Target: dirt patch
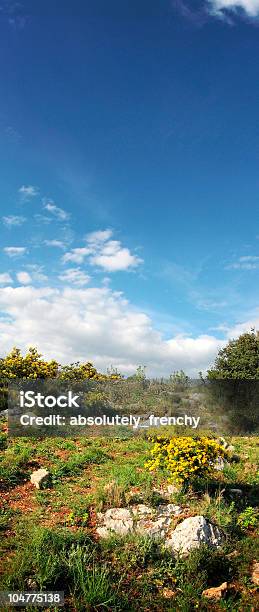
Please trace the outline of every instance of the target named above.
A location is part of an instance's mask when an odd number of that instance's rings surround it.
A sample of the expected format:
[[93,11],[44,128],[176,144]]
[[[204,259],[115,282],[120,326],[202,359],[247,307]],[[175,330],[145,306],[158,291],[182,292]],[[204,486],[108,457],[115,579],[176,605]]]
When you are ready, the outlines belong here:
[[7,505],[13,510],[18,510],[24,513],[31,512],[35,511],[37,505],[35,499],[33,499],[33,495],[34,489],[30,482],[25,483],[17,486],[11,490],[1,494],[1,505]]

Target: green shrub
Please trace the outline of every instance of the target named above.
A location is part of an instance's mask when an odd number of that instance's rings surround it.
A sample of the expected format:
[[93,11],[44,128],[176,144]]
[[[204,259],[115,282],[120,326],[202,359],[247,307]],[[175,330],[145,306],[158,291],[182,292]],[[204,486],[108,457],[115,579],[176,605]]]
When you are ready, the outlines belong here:
[[239,515],[238,519],[238,523],[241,529],[246,530],[246,529],[256,527],[258,524],[258,510],[250,506],[249,506]]

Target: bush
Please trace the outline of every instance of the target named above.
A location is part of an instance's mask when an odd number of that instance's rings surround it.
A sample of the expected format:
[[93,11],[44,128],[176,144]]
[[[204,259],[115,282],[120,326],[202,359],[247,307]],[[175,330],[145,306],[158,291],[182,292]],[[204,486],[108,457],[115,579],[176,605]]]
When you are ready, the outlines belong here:
[[258,523],[258,510],[250,506],[249,506],[239,515],[238,522],[240,528],[246,530],[246,529],[256,527]]
[[14,347],[10,353],[4,358],[0,360],[0,376],[4,379],[14,379],[18,378],[23,379],[42,379],[55,378],[58,371],[58,364],[54,359],[48,362],[42,359],[42,355],[38,353],[37,348],[30,347],[27,354],[23,357],[20,349]]
[[215,440],[204,437],[197,438],[195,439],[189,436],[183,437],[174,437],[170,439],[159,437],[153,439],[154,445],[151,451],[152,459],[146,462],[145,466],[151,471],[160,468],[164,469],[169,475],[169,480],[179,484],[189,484],[198,477],[204,477],[209,475],[213,470],[217,459],[226,457],[227,454],[223,447]]

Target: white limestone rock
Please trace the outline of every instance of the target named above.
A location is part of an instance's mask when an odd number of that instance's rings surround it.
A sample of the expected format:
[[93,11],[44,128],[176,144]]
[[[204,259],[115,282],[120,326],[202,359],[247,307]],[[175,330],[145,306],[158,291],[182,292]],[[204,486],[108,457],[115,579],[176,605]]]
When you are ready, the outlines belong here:
[[202,516],[195,516],[186,519],[176,527],[166,542],[166,547],[170,549],[173,554],[178,553],[181,555],[187,555],[192,549],[197,548],[203,544],[216,548],[222,545],[225,539],[222,531],[216,526],[212,524]]
[[98,513],[97,518],[101,523],[97,530],[98,535],[103,538],[107,538],[113,533],[120,535],[126,535],[133,530],[133,520],[132,516],[130,512],[127,508],[112,508],[103,513]]
[[31,474],[30,479],[31,483],[34,484],[37,489],[41,489],[43,484],[47,482],[49,478],[50,474],[46,469],[45,469],[42,468],[35,471]]

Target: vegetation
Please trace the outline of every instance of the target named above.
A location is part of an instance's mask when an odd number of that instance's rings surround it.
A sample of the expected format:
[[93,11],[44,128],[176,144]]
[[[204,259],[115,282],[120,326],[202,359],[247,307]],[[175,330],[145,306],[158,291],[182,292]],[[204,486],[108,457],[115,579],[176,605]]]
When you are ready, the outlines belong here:
[[[251,612],[257,608],[256,586],[252,580],[252,564],[258,557],[258,503],[259,479],[258,475],[259,439],[256,435],[219,439],[213,430],[196,432],[169,426],[151,433],[147,430],[114,432],[113,437],[89,437],[85,434],[67,438],[8,439],[6,416],[0,416],[0,545],[1,555],[0,590],[65,590],[65,609],[69,611],[160,612],[183,612],[206,611]],[[52,378],[75,382],[86,380],[108,382],[115,379],[114,399],[124,410],[142,414],[142,410],[156,414],[192,412],[199,406],[200,389],[193,388],[184,371],[174,372],[169,381],[148,381],[144,368],[140,366],[128,385],[112,367],[104,376],[90,363],[61,366],[54,361],[46,362],[34,348],[25,357],[15,348],[0,364],[0,375],[3,380],[3,393],[7,379],[24,378]],[[218,550],[202,546],[184,558],[172,555],[160,540],[133,533],[123,536],[112,535],[103,541],[97,534],[98,512],[117,507],[129,507],[138,503],[156,507],[167,502],[182,506],[182,515],[172,517],[172,530],[185,517],[202,515],[222,529],[226,537],[225,544]],[[252,381],[251,373],[258,371],[258,338],[254,331],[232,342],[218,356],[214,369],[209,372],[209,387],[218,381],[217,372],[232,372],[235,385],[240,382],[237,373],[243,381]],[[226,597],[219,602],[206,599],[202,594],[205,589],[218,586],[226,581],[229,586]],[[39,491],[30,482],[30,473],[41,467],[48,469],[51,477]],[[90,391],[93,404],[110,399],[110,385],[105,383],[103,395],[98,395],[98,389]],[[227,399],[232,406],[232,390]],[[205,380],[201,379],[202,388],[206,388]],[[218,460],[221,470],[214,469]],[[205,392],[202,401],[209,399]],[[31,606],[29,612],[38,609]]]
[[14,347],[8,355],[0,360],[0,377],[2,380],[23,379],[35,380],[36,379],[53,379],[58,378],[63,381],[67,380],[72,382],[87,380],[116,380],[122,378],[116,370],[112,369],[107,375],[98,372],[96,368],[89,362],[81,364],[78,361],[69,365],[60,366],[55,360],[45,361],[42,356],[35,347],[30,347],[26,355],[24,357],[19,348]]
[[[103,541],[96,537],[96,524],[97,512],[115,506],[128,506],[135,503],[145,503],[155,507],[162,500],[159,491],[166,490],[168,478],[163,468],[151,472],[145,468],[153,443],[143,434],[125,439],[89,438],[82,436],[75,439],[9,440],[1,451],[1,472],[2,506],[0,515],[2,570],[0,589],[65,589],[67,610],[106,610],[123,611],[150,610],[159,611],[230,610],[234,612],[256,608],[256,590],[251,580],[251,564],[258,554],[258,543],[256,539],[256,509],[258,502],[258,437],[228,439],[229,444],[234,444],[239,460],[228,462],[222,471],[209,472],[205,480],[197,479],[191,490],[179,489],[172,493],[169,502],[180,504],[188,516],[202,514],[223,529],[227,536],[226,544],[219,552],[203,547],[184,559],[175,558],[156,541],[143,536],[131,535],[123,537],[115,536]],[[202,597],[202,590],[217,585],[226,580],[232,585],[227,600],[215,605]],[[39,492],[28,482],[31,471],[42,465],[52,473],[52,482]],[[242,493],[237,496],[231,492],[238,488]]]
[[17,378],[22,379],[35,379],[39,378],[43,379],[56,377],[58,372],[58,364],[54,359],[49,362],[42,359],[42,357],[38,352],[36,348],[31,347],[26,355],[23,357],[20,349],[14,347],[8,355],[0,360],[0,377],[3,379],[13,379]]
[[152,459],[147,462],[146,466],[151,471],[161,468],[169,475],[169,480],[172,482],[188,485],[192,484],[197,478],[204,478],[210,474],[213,470],[216,462],[220,459],[226,458],[227,454],[223,447],[215,440],[204,437],[194,438],[189,436],[181,437],[173,437],[169,439],[158,436],[154,440],[154,445],[151,451]]
[[254,380],[259,380],[259,333],[253,330],[249,333],[245,333],[240,336],[237,339],[229,341],[226,347],[220,350],[218,356],[215,361],[214,367],[208,371],[208,378],[211,380],[219,379]]

